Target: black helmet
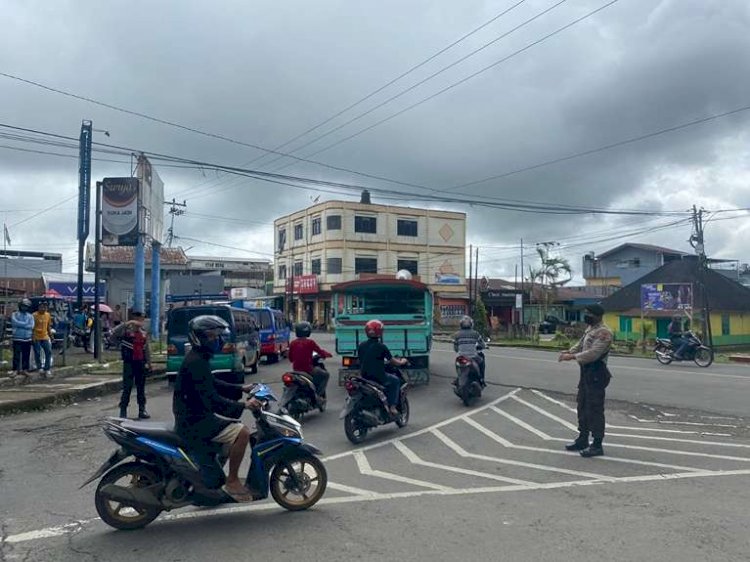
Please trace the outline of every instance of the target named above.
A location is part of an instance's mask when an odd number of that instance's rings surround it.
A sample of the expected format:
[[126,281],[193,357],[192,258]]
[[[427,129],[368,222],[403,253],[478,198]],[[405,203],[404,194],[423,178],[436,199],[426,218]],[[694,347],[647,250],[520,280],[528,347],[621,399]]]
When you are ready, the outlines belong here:
[[309,337],[312,331],[312,327],[309,322],[303,321],[305,322],[300,322],[295,325],[295,333],[297,337]]
[[[208,348],[215,350],[221,349],[224,340],[229,334],[229,325],[226,321],[219,317],[214,315],[201,315],[190,320],[188,326],[188,337],[193,346],[197,347]],[[209,337],[213,334],[215,338]]]
[[465,329],[472,329],[474,324],[473,319],[470,317],[465,315],[461,319],[459,323],[460,328]]

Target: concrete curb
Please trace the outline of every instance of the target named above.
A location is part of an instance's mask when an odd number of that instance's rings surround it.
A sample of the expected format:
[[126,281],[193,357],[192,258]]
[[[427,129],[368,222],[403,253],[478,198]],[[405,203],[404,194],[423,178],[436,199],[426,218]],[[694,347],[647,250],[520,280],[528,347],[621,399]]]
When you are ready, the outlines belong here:
[[[114,380],[101,382],[84,388],[61,389],[54,392],[30,398],[0,403],[0,416],[4,416],[19,413],[44,409],[52,406],[70,403],[119,392],[122,388],[122,378],[113,374]],[[147,378],[147,383],[164,380],[166,379],[166,371],[161,371],[153,374]]]

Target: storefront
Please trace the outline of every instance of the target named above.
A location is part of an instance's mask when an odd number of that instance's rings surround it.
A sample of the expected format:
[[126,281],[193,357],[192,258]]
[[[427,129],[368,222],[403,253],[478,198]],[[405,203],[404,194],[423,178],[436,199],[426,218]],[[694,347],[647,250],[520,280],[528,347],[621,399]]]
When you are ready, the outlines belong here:
[[318,281],[317,275],[304,275],[287,280],[286,286],[287,292],[286,297],[290,303],[290,310],[294,317],[295,321],[308,321],[317,329],[325,329],[331,323],[331,291],[322,291]]

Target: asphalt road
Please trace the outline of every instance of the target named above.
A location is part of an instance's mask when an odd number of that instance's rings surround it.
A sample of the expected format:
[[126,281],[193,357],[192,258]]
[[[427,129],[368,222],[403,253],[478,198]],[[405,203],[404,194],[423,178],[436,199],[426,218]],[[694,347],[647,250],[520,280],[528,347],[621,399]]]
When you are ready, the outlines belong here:
[[[750,393],[750,368],[718,365],[706,370],[686,365],[662,367],[649,360],[613,358],[605,458],[583,459],[560,449],[574,433],[573,394],[577,380],[575,365],[559,365],[551,353],[497,348],[488,353],[488,389],[476,408],[465,409],[449,389],[453,355],[444,343],[433,350],[433,383],[411,391],[412,420],[402,431],[390,426],[374,431],[363,446],[355,449],[346,440],[338,413],[345,398],[333,381],[328,412],[309,416],[303,421],[305,437],[323,450],[331,484],[319,506],[306,513],[287,513],[270,501],[221,509],[184,509],[161,517],[142,532],[114,532],[98,520],[93,505],[93,485],[78,491],[78,486],[115,448],[98,429],[102,418],[117,413],[115,396],[45,412],[29,413],[0,420],[0,476],[1,560],[161,560],[165,561],[240,560],[263,557],[278,560],[349,560],[353,559],[464,560],[746,560],[749,541],[750,433],[744,416]],[[155,419],[170,419],[171,394],[160,382],[149,387],[149,409]],[[254,380],[276,383],[287,364],[264,366]],[[330,336],[317,337],[323,347],[333,348]],[[329,369],[335,373],[335,360],[329,360]]]

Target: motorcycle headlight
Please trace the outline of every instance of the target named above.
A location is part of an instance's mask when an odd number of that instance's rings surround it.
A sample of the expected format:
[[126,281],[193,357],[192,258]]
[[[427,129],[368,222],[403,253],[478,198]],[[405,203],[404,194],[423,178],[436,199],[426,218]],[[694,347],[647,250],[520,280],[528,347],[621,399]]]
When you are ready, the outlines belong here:
[[286,415],[278,415],[268,412],[263,412],[263,415],[270,426],[286,437],[289,437],[302,439],[303,437],[301,426],[296,420]]

